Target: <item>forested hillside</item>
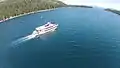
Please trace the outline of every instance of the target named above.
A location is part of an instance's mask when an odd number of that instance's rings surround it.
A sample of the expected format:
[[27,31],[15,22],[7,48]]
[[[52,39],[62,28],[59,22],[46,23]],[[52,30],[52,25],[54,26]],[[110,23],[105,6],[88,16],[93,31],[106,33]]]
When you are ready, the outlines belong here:
[[117,14],[120,15],[120,11],[112,9],[106,9],[104,10],[109,11]]
[[1,2],[0,3],[0,19],[8,18],[8,17],[12,16],[16,16],[17,15],[26,13],[34,11],[47,9],[59,7],[61,7],[67,5],[62,2],[57,0],[6,0]]

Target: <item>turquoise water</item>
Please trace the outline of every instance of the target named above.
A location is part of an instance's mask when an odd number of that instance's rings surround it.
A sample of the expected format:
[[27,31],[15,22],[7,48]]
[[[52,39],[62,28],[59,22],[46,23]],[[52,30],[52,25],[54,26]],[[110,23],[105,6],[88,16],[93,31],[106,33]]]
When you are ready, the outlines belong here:
[[[7,21],[4,23],[0,24],[0,67],[3,68],[119,68],[120,66],[120,16],[117,15],[110,12],[107,12],[101,9],[93,8],[59,8],[54,11],[39,13],[33,14],[26,16]],[[47,34],[43,35],[39,38],[30,39],[26,38],[25,37],[31,34],[33,30],[37,27],[46,23],[48,21],[54,21],[59,24],[59,25],[58,29],[54,32]],[[15,42],[14,44],[12,43]]]

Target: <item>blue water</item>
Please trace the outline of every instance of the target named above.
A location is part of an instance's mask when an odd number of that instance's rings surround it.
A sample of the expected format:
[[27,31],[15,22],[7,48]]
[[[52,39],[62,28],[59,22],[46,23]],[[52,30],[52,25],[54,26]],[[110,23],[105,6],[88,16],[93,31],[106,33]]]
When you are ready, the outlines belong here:
[[[1,24],[0,25],[0,68],[120,68],[120,16],[116,14],[109,12],[104,11],[103,9],[93,8],[60,8],[53,11],[40,13],[33,14],[22,17],[7,21]],[[46,23],[48,21],[54,21],[59,24],[59,25],[58,29],[54,32],[47,34],[44,35],[39,38],[27,39],[24,38],[29,35],[30,35],[35,28]],[[18,40],[21,40],[15,43],[15,45],[11,43]]]

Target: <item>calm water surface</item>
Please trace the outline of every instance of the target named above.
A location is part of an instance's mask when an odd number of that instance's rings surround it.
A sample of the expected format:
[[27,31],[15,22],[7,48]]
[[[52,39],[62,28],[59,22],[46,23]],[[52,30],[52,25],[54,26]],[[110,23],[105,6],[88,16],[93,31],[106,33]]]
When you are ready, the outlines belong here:
[[[101,9],[91,8],[93,9],[87,8],[59,8],[61,9],[57,9],[54,11],[46,12],[33,14],[26,16],[7,21],[7,22],[0,24],[0,68],[120,68],[120,16],[117,15],[110,12],[107,12]],[[54,21],[59,24],[58,30],[54,32],[49,34],[44,35],[39,38],[36,38],[29,40],[22,39],[22,40],[17,43],[19,44],[14,45],[11,43],[17,40],[27,36],[27,35],[31,34],[34,29],[39,26],[44,24],[48,21]]]

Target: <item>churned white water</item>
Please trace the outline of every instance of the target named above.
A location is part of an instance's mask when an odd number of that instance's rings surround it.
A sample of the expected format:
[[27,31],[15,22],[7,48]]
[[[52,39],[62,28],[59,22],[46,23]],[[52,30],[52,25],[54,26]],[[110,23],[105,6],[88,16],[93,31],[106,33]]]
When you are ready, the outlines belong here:
[[16,45],[27,41],[32,39],[35,38],[35,35],[30,35],[23,37],[16,40],[12,42],[12,45]]

